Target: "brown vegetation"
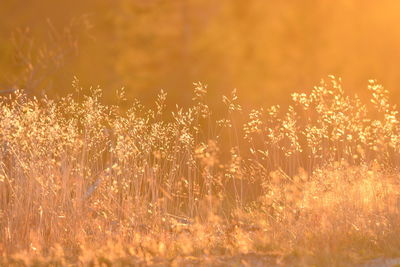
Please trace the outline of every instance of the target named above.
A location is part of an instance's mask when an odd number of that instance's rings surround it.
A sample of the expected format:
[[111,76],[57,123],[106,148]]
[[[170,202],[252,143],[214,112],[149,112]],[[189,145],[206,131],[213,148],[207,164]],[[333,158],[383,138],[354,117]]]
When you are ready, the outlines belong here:
[[[165,112],[166,92],[160,92],[153,109],[134,102],[126,113],[117,107],[102,104],[101,89],[93,89],[91,94],[83,96],[78,79],[73,82],[76,93],[59,100],[29,98],[21,91],[2,97],[0,103],[0,264],[99,265],[169,264],[178,266],[194,264],[215,265],[250,264],[347,265],[380,255],[399,255],[399,204],[400,125],[396,108],[390,104],[388,92],[374,81],[370,81],[371,102],[364,102],[357,97],[346,95],[338,78],[330,77],[306,94],[293,94],[293,101],[288,108],[273,107],[251,111],[248,116],[244,116],[235,91],[228,97],[224,97],[225,114],[213,114],[206,101],[207,87],[196,82],[192,107],[185,109],[177,107],[170,115]],[[120,102],[124,102],[124,91],[116,93]]]

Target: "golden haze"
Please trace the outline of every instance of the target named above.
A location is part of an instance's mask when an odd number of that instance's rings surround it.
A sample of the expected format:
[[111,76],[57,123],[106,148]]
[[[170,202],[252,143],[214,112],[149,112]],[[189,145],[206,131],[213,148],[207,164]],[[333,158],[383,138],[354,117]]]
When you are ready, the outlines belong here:
[[[393,93],[395,102],[399,97],[400,85],[397,64],[400,60],[400,29],[399,2],[393,0],[371,1],[367,0],[309,1],[227,1],[194,0],[180,1],[154,0],[148,1],[131,0],[111,1],[106,0],[72,1],[35,1],[7,0],[2,2],[0,9],[2,20],[0,24],[0,87],[16,86],[38,93],[44,89],[47,93],[62,95],[70,91],[70,81],[76,75],[86,87],[100,85],[109,96],[118,88],[125,86],[129,100],[136,97],[150,103],[159,90],[164,88],[169,94],[169,100],[173,107],[175,103],[186,104],[190,101],[190,88],[193,81],[203,81],[209,85],[212,101],[217,102],[222,94],[226,94],[236,87],[244,105],[285,103],[293,90],[305,90],[317,84],[321,78],[331,74],[342,77],[344,85],[350,90],[365,96],[368,79],[376,79]],[[31,53],[31,62],[14,57],[19,50],[25,58]],[[40,50],[46,50],[44,60],[38,60]],[[66,29],[72,36],[69,43],[63,33]],[[57,34],[57,38],[50,37],[53,26]],[[17,34],[27,28],[31,30],[29,34]],[[12,35],[20,42],[12,42]],[[36,78],[28,78],[33,71]],[[31,51],[26,47],[33,42]],[[34,69],[29,69],[30,62]]]
[[400,33],[397,1],[309,1],[147,0],[35,1],[5,0],[0,3],[0,221],[0,266],[254,266],[351,266],[386,257],[399,264],[400,174],[400,120],[398,111],[400,78],[397,73]]

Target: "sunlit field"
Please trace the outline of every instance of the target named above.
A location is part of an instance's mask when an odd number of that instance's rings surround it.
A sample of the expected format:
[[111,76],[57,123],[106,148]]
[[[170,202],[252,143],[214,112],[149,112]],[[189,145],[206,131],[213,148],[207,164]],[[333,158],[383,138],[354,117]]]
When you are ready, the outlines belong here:
[[[22,90],[1,98],[0,181],[0,236],[1,266],[9,264],[74,266],[197,265],[235,266],[257,265],[345,266],[383,256],[390,257],[398,256],[400,247],[399,202],[400,125],[396,108],[390,104],[388,92],[373,80],[369,82],[370,100],[365,102],[343,90],[339,79],[329,77],[306,94],[292,94],[291,105],[284,109],[277,105],[244,113],[235,92],[222,98],[225,113],[214,114],[207,104],[207,87],[200,83],[194,83],[193,104],[188,108],[177,107],[171,114],[164,111],[167,95],[162,90],[150,108],[135,101],[125,113],[116,106],[102,105],[101,89],[95,89],[88,95],[82,95],[78,79],[74,80],[75,93],[59,100],[28,98]],[[124,102],[124,91],[117,91],[117,99]]]
[[400,266],[400,94],[400,1],[392,0],[308,0],[286,1],[247,0],[83,0],[0,0],[0,266],[241,266],[334,266],[381,267]]

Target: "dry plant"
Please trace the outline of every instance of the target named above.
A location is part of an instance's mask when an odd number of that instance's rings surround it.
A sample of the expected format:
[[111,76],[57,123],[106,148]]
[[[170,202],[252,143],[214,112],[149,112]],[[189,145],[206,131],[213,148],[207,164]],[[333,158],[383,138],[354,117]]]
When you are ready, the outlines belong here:
[[[293,104],[286,109],[275,106],[266,109],[252,110],[247,121],[241,122],[242,109],[235,91],[222,101],[226,106],[226,116],[219,117],[211,111],[206,102],[207,86],[195,82],[193,105],[186,109],[178,107],[170,115],[165,112],[166,92],[160,91],[153,108],[147,108],[137,101],[124,113],[117,107],[102,104],[102,91],[95,87],[90,95],[82,96],[78,79],[72,83],[77,93],[57,100],[30,98],[22,90],[0,98],[0,264],[33,265],[152,265],[229,265],[236,264],[345,265],[382,255],[391,256],[399,254],[399,187],[400,125],[397,108],[390,104],[388,92],[375,81],[370,81],[371,103],[364,103],[359,97],[346,95],[338,78],[330,77],[306,94],[293,94]],[[118,91],[117,97],[124,102],[124,91]]]
[[4,90],[0,90],[1,94],[20,88],[24,88],[26,94],[33,95],[44,89],[50,91],[54,89],[54,82],[67,72],[66,66],[70,63],[70,61],[78,56],[80,46],[83,40],[92,38],[90,33],[91,25],[87,15],[71,19],[70,24],[61,29],[56,28],[51,20],[47,19],[46,27],[41,34],[28,27],[15,29],[10,37],[13,53],[12,64],[8,73],[4,74],[4,83],[2,86]]

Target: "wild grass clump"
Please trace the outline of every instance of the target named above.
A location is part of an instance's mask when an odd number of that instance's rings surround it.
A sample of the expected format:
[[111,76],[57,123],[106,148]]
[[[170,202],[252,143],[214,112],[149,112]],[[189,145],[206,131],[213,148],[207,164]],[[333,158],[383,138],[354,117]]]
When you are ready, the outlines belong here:
[[[397,108],[390,104],[388,92],[374,81],[370,81],[371,102],[364,102],[356,96],[348,96],[343,89],[339,79],[331,77],[306,94],[292,94],[293,104],[284,109],[278,106],[250,111],[246,120],[235,91],[222,101],[226,106],[226,116],[215,115],[206,103],[207,86],[195,82],[193,105],[186,109],[178,107],[171,114],[165,111],[166,92],[160,91],[154,107],[148,108],[135,101],[125,113],[117,107],[102,104],[101,89],[92,90],[92,95],[82,96],[78,80],[72,84],[78,93],[57,100],[30,98],[21,90],[0,99],[0,246],[1,264],[79,264],[83,265],[118,264],[209,264],[255,262],[342,265],[378,255],[398,255],[400,247],[398,239],[399,201],[400,126]],[[120,101],[125,101],[122,90],[118,95]]]

